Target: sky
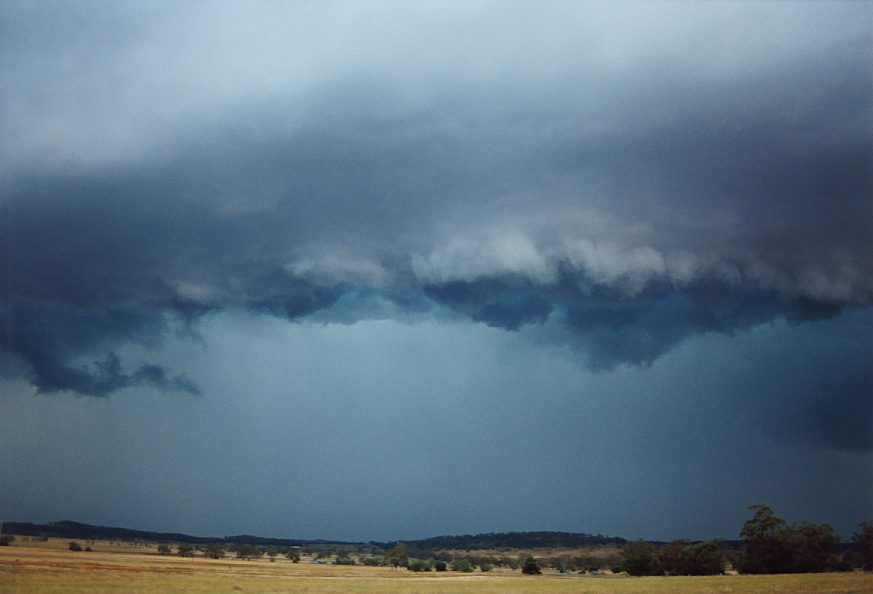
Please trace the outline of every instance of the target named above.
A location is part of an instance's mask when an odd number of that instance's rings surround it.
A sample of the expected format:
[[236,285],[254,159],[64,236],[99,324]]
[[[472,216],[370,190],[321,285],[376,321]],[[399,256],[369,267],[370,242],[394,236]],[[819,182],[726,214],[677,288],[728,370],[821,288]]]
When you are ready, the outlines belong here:
[[369,541],[499,531],[557,530],[653,539],[737,537],[751,504],[767,503],[789,521],[829,522],[847,540],[859,522],[873,520],[873,10],[864,2],[695,3],[501,2],[12,2],[0,4],[0,401],[0,519],[41,522],[61,520],[218,536],[237,534]]

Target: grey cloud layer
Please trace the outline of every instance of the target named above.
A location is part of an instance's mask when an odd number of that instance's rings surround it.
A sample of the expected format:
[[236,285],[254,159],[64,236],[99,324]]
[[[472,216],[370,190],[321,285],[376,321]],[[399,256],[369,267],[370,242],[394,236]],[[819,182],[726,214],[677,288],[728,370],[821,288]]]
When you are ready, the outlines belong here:
[[[88,5],[41,8],[11,3],[3,7],[2,165],[5,268],[0,278],[5,351],[25,360],[38,389],[103,395],[133,382],[196,391],[186,378],[149,365],[128,370],[110,354],[126,341],[139,342],[166,329],[166,311],[190,321],[207,311],[237,306],[297,320],[362,295],[379,294],[401,311],[443,306],[479,322],[513,330],[526,325],[548,325],[553,338],[580,349],[594,368],[649,363],[693,334],[741,330],[780,316],[796,321],[835,315],[845,307],[868,308],[873,297],[873,252],[869,19],[863,4],[673,6],[554,4],[541,12],[526,4],[488,4],[432,10],[401,6],[192,4],[185,8],[96,10]],[[86,338],[70,340],[70,327],[87,327]]]

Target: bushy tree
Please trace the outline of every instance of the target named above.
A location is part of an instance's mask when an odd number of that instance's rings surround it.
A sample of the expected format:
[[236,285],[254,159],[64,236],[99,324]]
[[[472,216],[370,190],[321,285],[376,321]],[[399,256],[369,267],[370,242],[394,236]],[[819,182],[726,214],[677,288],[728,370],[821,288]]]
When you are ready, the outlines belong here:
[[407,569],[414,572],[427,572],[431,571],[431,564],[425,560],[419,559],[410,559],[407,565]]
[[868,571],[873,570],[873,522],[865,522],[859,525],[859,531],[853,534],[852,540],[858,547],[863,563],[863,568]]
[[542,572],[536,560],[532,556],[528,556],[525,560],[522,565],[521,573],[528,575],[537,575],[542,573]]
[[290,560],[294,563],[299,563],[301,556],[299,550],[295,549],[290,549],[285,552],[285,557]]
[[671,542],[661,548],[658,552],[658,556],[662,571],[667,575],[685,575],[685,548],[691,545],[690,540],[679,539]]
[[631,575],[641,576],[646,575],[656,575],[661,573],[660,566],[655,551],[655,547],[651,544],[642,540],[628,542],[622,549],[623,565],[624,569]]
[[225,554],[225,549],[222,543],[209,543],[204,549],[204,554],[208,557],[214,559],[219,559],[224,558]]
[[68,546],[69,551],[82,551],[82,548],[80,544],[75,541],[71,541]]
[[165,543],[160,543],[157,547],[157,552],[162,555],[170,555],[171,553],[171,549],[169,545]]
[[447,571],[447,564],[446,562],[441,560],[437,560],[434,564],[434,569],[438,572],[442,572]]
[[840,540],[830,525],[826,524],[815,524],[806,522],[797,525],[793,525],[787,529],[784,536],[786,555],[789,564],[784,570],[792,573],[821,572],[836,569],[838,564],[836,553]]
[[466,573],[473,572],[474,568],[472,564],[469,559],[465,558],[460,558],[455,560],[451,563],[451,567],[453,571],[462,572]]
[[661,548],[657,553],[661,571],[668,575],[713,575],[723,573],[725,560],[722,549],[715,542],[707,542],[694,544],[687,540],[676,540]]
[[757,504],[749,507],[754,513],[753,517],[745,522],[741,530],[743,557],[741,569],[743,573],[777,573],[787,565],[786,554],[783,546],[784,532],[786,528],[785,520],[775,515],[774,511],[769,506],[762,504]]
[[177,554],[182,557],[194,557],[194,548],[191,544],[183,543],[177,546]]

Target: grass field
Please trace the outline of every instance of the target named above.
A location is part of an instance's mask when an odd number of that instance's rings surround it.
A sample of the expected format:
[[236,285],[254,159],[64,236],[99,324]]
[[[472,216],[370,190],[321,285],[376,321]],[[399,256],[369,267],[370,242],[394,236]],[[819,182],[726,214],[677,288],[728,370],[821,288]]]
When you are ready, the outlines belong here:
[[294,564],[285,559],[248,561],[162,556],[141,547],[120,546],[102,542],[92,544],[93,552],[73,552],[66,550],[66,541],[51,540],[44,543],[28,542],[0,548],[0,593],[144,593],[284,593],[489,594],[507,593],[592,594],[692,594],[717,593],[732,594],[772,593],[827,594],[873,593],[873,575],[857,573],[764,576],[663,577],[653,578],[562,576],[524,576],[516,572],[494,572],[486,574],[434,573],[414,574],[405,570],[376,567]]

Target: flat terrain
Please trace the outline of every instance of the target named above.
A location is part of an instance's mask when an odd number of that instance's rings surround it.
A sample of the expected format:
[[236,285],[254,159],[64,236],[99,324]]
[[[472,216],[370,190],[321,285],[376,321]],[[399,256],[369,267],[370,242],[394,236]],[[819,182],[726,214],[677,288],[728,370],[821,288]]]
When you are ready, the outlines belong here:
[[652,578],[561,576],[524,576],[517,572],[501,572],[465,574],[449,572],[415,574],[405,570],[375,567],[294,564],[286,559],[247,561],[233,559],[217,560],[156,555],[153,548],[112,545],[100,542],[92,544],[93,552],[72,552],[65,549],[66,541],[17,543],[10,547],[0,547],[0,593],[184,593],[326,593],[483,594],[487,593],[622,594],[642,593],[665,594],[717,593],[722,594],[783,593],[836,594],[873,593],[873,575],[863,573],[762,576],[666,577]]

